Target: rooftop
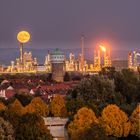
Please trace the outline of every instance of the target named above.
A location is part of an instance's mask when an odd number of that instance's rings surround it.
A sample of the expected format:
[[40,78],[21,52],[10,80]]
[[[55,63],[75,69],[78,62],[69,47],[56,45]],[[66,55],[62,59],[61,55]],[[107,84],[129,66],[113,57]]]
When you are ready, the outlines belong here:
[[64,53],[60,50],[58,48],[54,50],[51,52],[51,55],[64,55]]

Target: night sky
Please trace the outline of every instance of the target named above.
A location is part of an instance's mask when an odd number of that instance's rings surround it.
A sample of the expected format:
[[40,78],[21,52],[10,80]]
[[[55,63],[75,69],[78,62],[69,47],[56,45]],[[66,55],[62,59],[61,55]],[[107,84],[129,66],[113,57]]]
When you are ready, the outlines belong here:
[[21,30],[28,30],[31,34],[31,38],[30,42],[26,44],[26,47],[39,48],[45,49],[53,47],[55,48],[58,47],[67,49],[72,48],[78,48],[80,44],[80,34],[85,32],[86,40],[86,48],[94,48],[96,43],[104,40],[110,43],[112,48],[110,49],[119,50],[117,49],[126,50],[140,48],[140,0],[0,0],[0,48],[15,48],[19,45],[16,39],[16,34]]

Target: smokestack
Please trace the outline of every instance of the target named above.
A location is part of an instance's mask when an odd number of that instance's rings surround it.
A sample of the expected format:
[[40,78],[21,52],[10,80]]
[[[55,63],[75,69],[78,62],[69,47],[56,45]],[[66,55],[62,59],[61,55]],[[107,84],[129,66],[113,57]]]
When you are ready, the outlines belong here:
[[85,62],[84,57],[84,41],[85,37],[83,33],[81,36],[81,67],[83,72],[84,68],[84,60]]

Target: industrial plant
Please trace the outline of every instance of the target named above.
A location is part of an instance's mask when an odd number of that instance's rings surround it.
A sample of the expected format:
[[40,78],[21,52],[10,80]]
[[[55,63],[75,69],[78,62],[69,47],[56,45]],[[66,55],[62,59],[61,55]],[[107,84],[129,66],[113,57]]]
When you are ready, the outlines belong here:
[[94,49],[93,58],[92,63],[87,62],[86,58],[85,57],[85,38],[84,34],[82,34],[80,40],[80,44],[79,46],[81,51],[80,52],[77,58],[76,58],[75,54],[71,52],[70,51],[68,59],[62,50],[58,49],[52,50],[47,53],[45,58],[44,59],[44,65],[40,65],[38,62],[37,58],[33,58],[32,53],[33,52],[24,52],[24,44],[28,42],[30,38],[30,34],[29,33],[25,31],[21,31],[17,36],[19,43],[20,48],[19,53],[19,57],[15,61],[11,61],[11,65],[6,68],[2,66],[0,66],[0,73],[35,73],[39,72],[52,73],[53,79],[57,81],[63,81],[63,77],[66,71],[67,72],[76,72],[85,73],[92,72],[92,73],[101,71],[102,68],[107,67],[115,67],[116,71],[121,71],[122,69],[126,69],[128,68],[137,71],[138,68],[140,63],[139,64],[138,58],[140,55],[139,51],[133,51],[128,53],[128,59],[126,60],[112,60],[110,54],[110,47],[107,45],[103,43],[99,43]]
[[136,51],[132,51],[134,52],[129,52],[128,55],[128,68],[133,69],[135,71],[137,71],[138,66],[139,68],[140,63],[138,61],[138,57],[140,57],[140,53]]

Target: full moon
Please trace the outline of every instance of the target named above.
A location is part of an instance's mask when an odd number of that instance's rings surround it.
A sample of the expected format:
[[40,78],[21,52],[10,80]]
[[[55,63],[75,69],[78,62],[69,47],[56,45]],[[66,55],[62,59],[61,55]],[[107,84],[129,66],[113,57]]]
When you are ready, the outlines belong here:
[[17,38],[20,43],[24,43],[28,42],[30,38],[30,34],[26,31],[20,31],[17,36]]

